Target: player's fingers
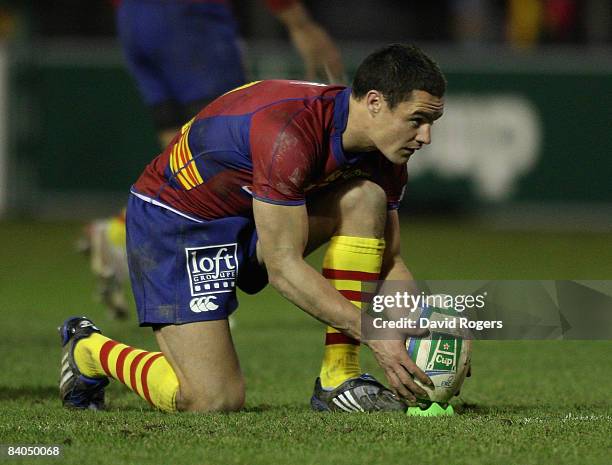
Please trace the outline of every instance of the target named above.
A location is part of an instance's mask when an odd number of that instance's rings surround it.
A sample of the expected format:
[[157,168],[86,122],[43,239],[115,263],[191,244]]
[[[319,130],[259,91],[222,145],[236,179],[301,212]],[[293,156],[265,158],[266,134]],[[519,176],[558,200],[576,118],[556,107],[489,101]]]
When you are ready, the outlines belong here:
[[403,398],[407,399],[408,401],[415,402],[416,398],[413,393],[409,390],[405,386],[397,375],[393,370],[387,370],[385,373],[390,384],[396,394]]
[[432,380],[426,375],[424,371],[419,368],[411,359],[407,358],[407,359],[403,361],[402,366],[414,377],[415,377],[424,384],[429,386],[433,388],[434,384]]
[[426,391],[418,385],[415,382],[412,376],[405,370],[403,366],[399,366],[396,373],[402,384],[406,389],[410,390],[413,394],[422,398],[427,398],[428,396]]

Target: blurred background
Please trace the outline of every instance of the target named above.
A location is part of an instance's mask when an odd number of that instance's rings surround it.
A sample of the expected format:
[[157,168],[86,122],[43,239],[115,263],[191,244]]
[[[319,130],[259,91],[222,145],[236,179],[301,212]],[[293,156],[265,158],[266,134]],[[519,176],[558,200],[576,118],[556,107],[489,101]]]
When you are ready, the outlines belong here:
[[[490,226],[506,228],[549,228],[612,231],[612,6],[610,0],[334,0],[307,0],[303,3],[339,44],[350,78],[362,58],[377,46],[399,41],[416,43],[437,60],[449,79],[446,115],[434,128],[434,143],[409,162],[411,181],[402,212],[468,216],[481,219]],[[127,71],[116,36],[113,4],[109,0],[39,2],[22,0],[0,1],[0,217],[12,219],[84,220],[114,213],[125,202],[129,187],[158,149],[153,124]],[[249,79],[303,77],[302,63],[288,42],[284,28],[258,1],[235,0],[231,3],[239,24]]]

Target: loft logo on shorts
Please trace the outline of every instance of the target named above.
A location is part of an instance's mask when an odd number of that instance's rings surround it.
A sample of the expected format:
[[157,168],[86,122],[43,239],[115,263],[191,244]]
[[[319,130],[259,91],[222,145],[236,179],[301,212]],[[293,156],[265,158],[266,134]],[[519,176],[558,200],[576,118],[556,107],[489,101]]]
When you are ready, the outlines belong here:
[[[228,293],[234,290],[238,271],[237,250],[237,243],[227,244],[193,248],[186,248],[186,258],[192,296],[199,296],[211,294]],[[215,310],[209,306],[207,300],[206,310]]]

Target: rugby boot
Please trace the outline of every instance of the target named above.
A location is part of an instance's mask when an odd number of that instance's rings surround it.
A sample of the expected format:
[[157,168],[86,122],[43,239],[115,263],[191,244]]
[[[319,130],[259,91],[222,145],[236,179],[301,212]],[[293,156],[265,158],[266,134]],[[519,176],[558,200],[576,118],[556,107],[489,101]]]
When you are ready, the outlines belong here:
[[407,407],[394,393],[379,382],[371,375],[365,373],[349,379],[336,388],[330,390],[322,388],[320,378],[316,379],[313,395],[311,399],[311,408],[316,411],[374,412],[379,411],[406,411]]
[[74,408],[99,410],[104,408],[104,388],[109,382],[108,377],[91,378],[82,374],[76,364],[74,357],[74,347],[79,340],[89,337],[92,333],[102,333],[87,317],[70,317],[58,329],[62,345],[62,351],[59,386],[60,397],[64,406]]

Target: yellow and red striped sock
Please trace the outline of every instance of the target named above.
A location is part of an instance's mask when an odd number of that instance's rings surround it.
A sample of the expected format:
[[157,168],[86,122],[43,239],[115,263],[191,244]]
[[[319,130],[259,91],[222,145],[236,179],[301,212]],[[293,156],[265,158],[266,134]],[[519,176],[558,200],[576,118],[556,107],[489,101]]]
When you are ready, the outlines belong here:
[[[384,239],[344,236],[334,236],[330,241],[323,263],[323,274],[339,292],[360,310],[362,305],[362,281],[376,281],[379,276],[385,244]],[[359,342],[341,333],[334,328],[328,326],[326,330],[325,350],[320,373],[321,383],[324,388],[335,388],[348,379],[357,376],[361,373],[359,358]]]
[[111,377],[124,384],[138,395],[159,409],[171,412],[176,411],[176,397],[179,387],[178,379],[173,369],[161,352],[150,352],[133,348],[110,339],[100,334],[95,333],[90,336],[77,342],[74,351],[75,362],[83,375],[94,378],[105,376]]

